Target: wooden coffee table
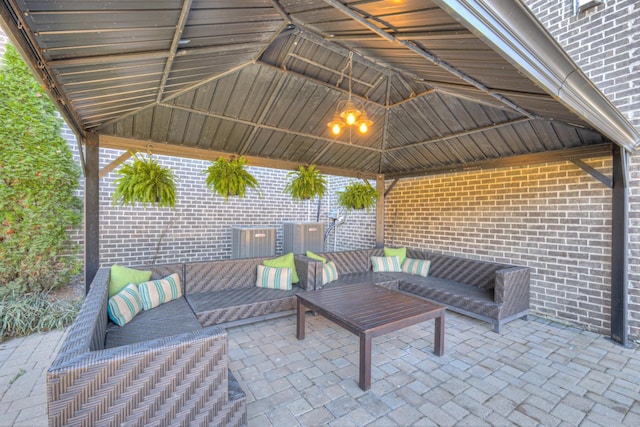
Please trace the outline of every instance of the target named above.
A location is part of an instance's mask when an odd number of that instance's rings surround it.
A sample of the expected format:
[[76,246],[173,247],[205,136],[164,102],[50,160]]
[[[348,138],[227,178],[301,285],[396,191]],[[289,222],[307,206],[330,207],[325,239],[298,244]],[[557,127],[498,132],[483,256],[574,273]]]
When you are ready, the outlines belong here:
[[358,336],[360,340],[360,352],[359,385],[362,390],[369,390],[371,383],[371,339],[375,337],[435,318],[434,353],[439,356],[444,355],[444,331],[445,307],[417,297],[410,296],[401,292],[370,284],[357,284],[332,287],[297,294],[297,338],[301,340],[305,337],[305,307],[312,310]]

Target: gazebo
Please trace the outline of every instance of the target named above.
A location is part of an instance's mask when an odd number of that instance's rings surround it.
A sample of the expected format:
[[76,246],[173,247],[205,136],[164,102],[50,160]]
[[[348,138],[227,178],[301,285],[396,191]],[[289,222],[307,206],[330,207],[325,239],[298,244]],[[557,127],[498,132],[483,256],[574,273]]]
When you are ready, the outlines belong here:
[[[206,2],[187,0],[109,2],[8,0],[0,4],[3,25],[77,135],[85,178],[85,268],[88,284],[99,268],[98,191],[100,177],[118,163],[99,170],[99,147],[154,153],[202,159],[234,155],[246,155],[251,165],[285,169],[312,163],[325,173],[389,181],[387,193],[400,178],[479,169],[569,160],[612,189],[611,337],[620,344],[627,345],[627,299],[628,155],[640,142],[640,135],[581,71],[520,2],[435,0],[427,1],[222,1]],[[596,156],[612,156],[614,176],[608,177],[580,160]],[[385,185],[378,185],[376,239],[383,244]],[[347,121],[348,109],[357,110],[355,123],[369,127],[364,135]]]

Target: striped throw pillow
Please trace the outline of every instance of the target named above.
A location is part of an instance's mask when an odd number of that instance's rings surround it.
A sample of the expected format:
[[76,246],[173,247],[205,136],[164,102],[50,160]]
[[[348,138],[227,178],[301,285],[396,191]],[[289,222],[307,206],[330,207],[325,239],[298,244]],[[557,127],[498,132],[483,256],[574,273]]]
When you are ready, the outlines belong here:
[[292,290],[292,272],[291,268],[283,267],[283,268],[258,265],[257,268],[257,273],[256,286],[258,287],[282,290]]
[[371,256],[372,267],[374,272],[402,272],[401,267],[399,260],[399,257],[395,256],[387,257],[381,257]]
[[334,281],[338,279],[338,274],[337,269],[334,262],[330,261],[325,264],[323,264],[323,276],[322,283],[323,285]]
[[123,326],[129,322],[143,309],[143,305],[141,297],[139,293],[138,288],[135,284],[131,283],[123,288],[120,292],[110,298],[109,299],[107,309],[109,318],[116,324],[119,326]]
[[175,273],[160,280],[155,280],[144,282],[138,285],[138,289],[142,299],[144,310],[149,310],[167,302],[180,298],[182,296],[182,292],[179,274]]
[[417,275],[427,277],[429,272],[430,266],[430,260],[420,260],[416,259],[406,258],[401,267],[402,271],[413,275]]

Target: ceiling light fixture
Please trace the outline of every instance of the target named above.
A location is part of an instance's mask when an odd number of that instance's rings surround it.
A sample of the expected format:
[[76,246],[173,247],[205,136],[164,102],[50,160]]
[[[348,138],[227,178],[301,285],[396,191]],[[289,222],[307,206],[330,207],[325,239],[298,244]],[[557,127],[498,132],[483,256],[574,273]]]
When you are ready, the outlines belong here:
[[353,52],[350,52],[348,62],[343,69],[340,81],[344,78],[344,72],[347,67],[349,68],[349,84],[348,99],[338,102],[335,113],[332,120],[327,125],[330,129],[333,135],[338,136],[342,133],[342,130],[348,126],[355,126],[361,134],[366,134],[373,123],[368,117],[364,109],[364,104],[360,101],[352,99],[352,62]]

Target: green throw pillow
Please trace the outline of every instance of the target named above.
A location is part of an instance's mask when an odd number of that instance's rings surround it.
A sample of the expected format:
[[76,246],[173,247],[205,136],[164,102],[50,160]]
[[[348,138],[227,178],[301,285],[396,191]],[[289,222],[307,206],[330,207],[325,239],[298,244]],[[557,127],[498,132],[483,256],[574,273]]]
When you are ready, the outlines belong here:
[[398,248],[389,248],[385,247],[384,250],[384,256],[387,257],[397,256],[399,259],[401,265],[404,261],[406,257],[406,247]]
[[315,260],[322,261],[320,262],[326,263],[327,261],[326,259],[310,251],[306,251],[306,256]]
[[150,280],[152,273],[151,271],[143,271],[125,267],[116,265],[111,266],[109,290],[109,298],[117,294],[129,284],[133,283],[137,285],[140,283],[145,282]]
[[276,258],[263,261],[263,265],[270,267],[285,268],[290,268],[292,271],[292,283],[299,283],[299,278],[296,271],[293,252]]

